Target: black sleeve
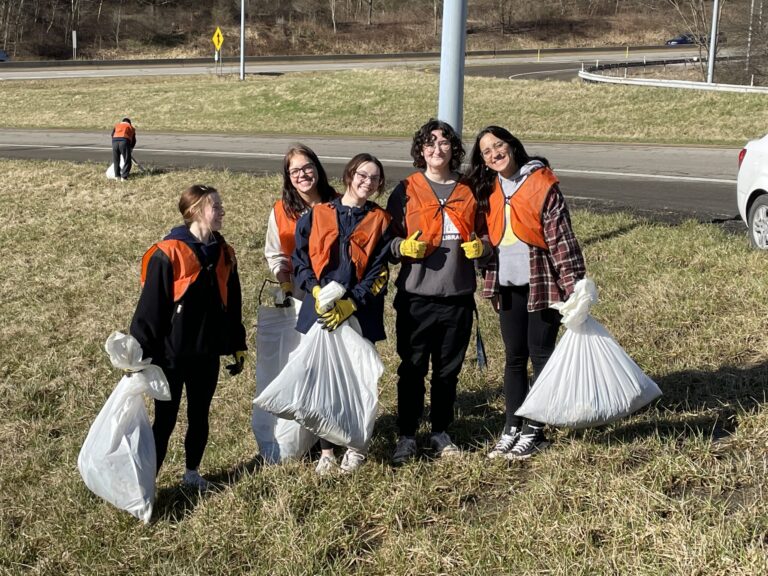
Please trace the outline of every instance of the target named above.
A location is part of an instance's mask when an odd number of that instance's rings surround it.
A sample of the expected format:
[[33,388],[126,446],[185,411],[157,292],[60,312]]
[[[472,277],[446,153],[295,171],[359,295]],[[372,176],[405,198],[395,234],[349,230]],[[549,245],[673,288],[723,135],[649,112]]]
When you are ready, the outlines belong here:
[[173,298],[173,270],[170,261],[162,251],[157,250],[151,257],[147,266],[145,282],[130,327],[130,334],[136,338],[143,350],[143,358],[153,358],[156,363],[162,362],[165,356],[165,341],[170,328],[174,305]]
[[227,310],[228,324],[230,333],[229,340],[233,349],[229,352],[243,351],[247,350],[246,337],[246,330],[242,323],[242,297],[240,281],[236,263],[235,262],[229,275],[227,292],[228,296]]
[[314,273],[309,253],[309,238],[311,233],[312,223],[312,212],[310,211],[299,218],[296,226],[295,237],[295,248],[292,256],[293,272],[296,284],[305,292],[311,294],[313,288],[320,283]]
[[392,218],[390,227],[392,239],[389,245],[390,262],[394,263],[398,263],[401,257],[400,252],[400,242],[406,237],[405,222],[405,187],[401,181],[389,196],[386,209]]

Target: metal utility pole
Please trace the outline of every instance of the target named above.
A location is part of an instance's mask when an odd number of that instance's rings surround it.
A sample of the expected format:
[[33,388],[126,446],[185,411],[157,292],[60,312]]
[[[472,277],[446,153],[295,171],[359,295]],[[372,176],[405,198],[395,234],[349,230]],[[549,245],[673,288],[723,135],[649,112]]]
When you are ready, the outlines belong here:
[[752,41],[753,23],[754,9],[755,0],[751,0],[751,4],[749,20],[747,45],[745,69],[748,73],[750,67],[751,45]]
[[707,83],[713,83],[714,70],[717,41],[718,28],[719,10],[719,0],[714,0],[712,18],[712,23],[709,41],[708,69],[707,76]]
[[245,61],[244,57],[245,53],[245,0],[241,0],[241,23],[240,46],[240,80],[244,80],[245,72]]
[[459,136],[461,136],[463,120],[464,57],[465,59],[467,0],[445,0],[444,4],[441,49],[438,114],[438,119],[446,122],[452,126]]

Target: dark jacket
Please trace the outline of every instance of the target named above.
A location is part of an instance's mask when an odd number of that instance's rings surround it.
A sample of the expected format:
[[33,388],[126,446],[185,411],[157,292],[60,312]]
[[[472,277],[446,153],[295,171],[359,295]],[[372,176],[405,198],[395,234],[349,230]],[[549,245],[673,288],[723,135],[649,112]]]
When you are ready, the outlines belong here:
[[201,265],[201,269],[196,279],[187,289],[178,302],[174,302],[174,266],[166,254],[158,249],[153,253],[147,265],[145,283],[129,330],[142,346],[144,357],[153,357],[153,363],[166,367],[175,367],[187,358],[194,356],[216,356],[232,354],[239,350],[246,350],[246,337],[241,316],[242,301],[240,283],[235,261],[232,266],[227,282],[227,307],[223,305],[215,271],[218,258],[229,257],[227,250],[221,249],[227,244],[221,234],[215,233],[212,241],[206,245],[197,240],[185,225],[173,229],[164,240],[181,240],[193,250]]
[[309,254],[309,239],[312,232],[312,215],[311,211],[301,217],[296,226],[296,247],[292,258],[296,282],[306,293],[299,316],[296,329],[305,334],[318,319],[312,294],[313,287],[317,285],[324,286],[334,280],[347,288],[346,298],[352,299],[358,309],[354,314],[360,323],[363,336],[372,342],[386,339],[383,321],[384,301],[386,289],[374,296],[372,292],[373,282],[387,263],[390,242],[392,238],[390,228],[386,230],[378,242],[368,261],[367,269],[363,275],[362,280],[358,283],[357,272],[349,254],[349,237],[370,210],[379,208],[373,203],[368,202],[361,208],[343,206],[339,197],[331,202],[336,207],[339,236],[335,250],[330,255],[329,262],[322,277],[318,279],[314,274]]

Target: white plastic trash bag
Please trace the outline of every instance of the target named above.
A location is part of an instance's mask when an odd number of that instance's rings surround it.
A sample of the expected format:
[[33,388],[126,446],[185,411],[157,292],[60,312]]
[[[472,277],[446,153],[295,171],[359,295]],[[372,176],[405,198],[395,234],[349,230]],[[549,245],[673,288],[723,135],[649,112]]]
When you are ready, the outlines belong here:
[[[105,174],[108,179],[116,179],[116,175],[115,171],[114,162],[109,165],[105,173]],[[122,169],[125,165],[126,161],[125,156],[121,155],[120,158],[120,168]]]
[[318,295],[317,302],[320,313],[324,313],[330,310],[338,300],[346,294],[347,290],[343,285],[335,281],[332,281],[322,287]]
[[383,365],[373,345],[361,336],[358,320],[352,317],[333,333],[324,330],[316,323],[303,338],[299,347],[281,372],[254,401],[257,406],[281,417],[294,419],[318,436],[338,445],[365,451],[372,434],[378,403],[377,382],[383,372]]
[[156,451],[152,432],[142,394],[146,393],[158,400],[171,400],[168,382],[161,368],[150,363],[151,359],[142,360],[142,348],[132,336],[114,331],[106,341],[105,347],[113,366],[126,372],[106,402],[90,429],[78,457],[78,468],[87,487],[97,495],[119,508],[125,510],[146,523],[150,521],[155,495]]
[[555,426],[578,428],[597,426],[625,417],[651,402],[662,394],[656,383],[643,372],[600,323],[588,314],[589,307],[596,301],[597,290],[586,281],[566,303],[563,321],[567,329],[516,415]]
[[[294,329],[302,302],[291,298],[291,306],[279,308],[264,306],[259,307],[257,319],[256,344],[257,355],[256,370],[256,397],[273,381],[287,363],[290,355],[298,346],[304,335]],[[277,417],[254,404],[252,415],[252,428],[260,453],[267,463],[276,463],[287,459],[303,457],[317,440],[316,436],[304,428],[297,421]]]

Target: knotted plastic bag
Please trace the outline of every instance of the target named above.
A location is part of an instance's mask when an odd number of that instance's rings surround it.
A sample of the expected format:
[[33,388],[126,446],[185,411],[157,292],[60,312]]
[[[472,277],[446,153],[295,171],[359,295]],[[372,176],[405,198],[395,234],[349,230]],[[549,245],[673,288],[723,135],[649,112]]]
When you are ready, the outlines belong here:
[[[257,318],[256,345],[257,354],[256,371],[256,397],[274,380],[287,363],[290,355],[300,344],[303,334],[295,330],[296,323],[301,306],[301,301],[290,298],[291,306],[278,308],[267,306],[259,306]],[[317,437],[294,420],[280,418],[254,405],[252,415],[252,429],[262,457],[270,464],[293,458],[301,458],[311,447],[317,441]]]
[[[120,175],[115,173],[115,167],[114,163],[111,163],[105,172],[105,176],[109,179],[115,179]],[[120,170],[124,167],[126,163],[126,158],[122,154],[120,157]]]
[[125,510],[146,523],[150,521],[155,495],[156,451],[152,432],[142,394],[146,393],[158,400],[170,400],[171,396],[167,380],[162,370],[157,366],[151,364],[151,359],[142,360],[142,348],[133,337],[114,331],[106,341],[105,348],[114,367],[125,372],[93,423],[78,456],[78,468],[87,487],[97,495],[119,508]]
[[384,367],[373,345],[361,335],[357,319],[352,317],[334,332],[325,331],[316,323],[302,339],[301,343],[281,372],[253,401],[257,406],[280,417],[293,419],[318,436],[338,445],[365,451],[372,434],[378,403],[377,382],[383,372]]
[[565,332],[516,415],[551,425],[574,428],[597,426],[622,418],[638,410],[661,395],[661,390],[626,353],[605,328],[589,314],[590,307],[597,301],[597,291],[592,280],[585,279],[578,282],[569,300],[557,306],[563,315],[562,323],[567,327]]

